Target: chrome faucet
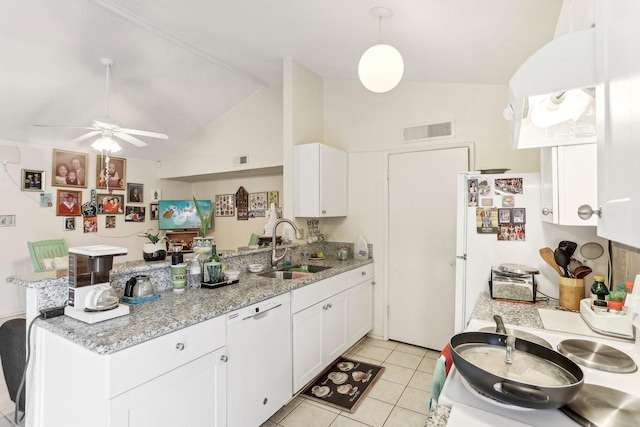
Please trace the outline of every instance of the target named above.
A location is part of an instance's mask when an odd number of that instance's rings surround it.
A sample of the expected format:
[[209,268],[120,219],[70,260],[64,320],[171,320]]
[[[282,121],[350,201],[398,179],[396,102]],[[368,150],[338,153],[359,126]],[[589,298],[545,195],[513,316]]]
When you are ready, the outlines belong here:
[[295,224],[291,220],[284,218],[282,218],[277,220],[274,224],[272,232],[272,257],[271,261],[272,267],[275,267],[279,261],[285,257],[288,248],[285,247],[285,251],[281,256],[277,256],[276,247],[276,230],[278,225],[283,222],[287,222],[292,226],[295,231],[295,235],[297,239],[301,239],[301,235],[299,230]]

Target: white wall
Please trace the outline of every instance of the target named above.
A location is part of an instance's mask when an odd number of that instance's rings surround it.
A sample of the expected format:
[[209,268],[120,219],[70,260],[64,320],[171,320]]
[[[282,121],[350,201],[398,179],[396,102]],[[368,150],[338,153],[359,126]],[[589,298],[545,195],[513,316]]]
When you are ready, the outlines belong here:
[[[160,176],[166,178],[193,176],[250,169],[282,166],[283,155],[282,86],[274,85],[255,92],[226,113],[201,132],[180,146],[162,161]],[[249,155],[249,163],[245,166],[234,165],[234,157]]]
[[[2,199],[0,206],[0,215],[16,215],[15,227],[0,227],[0,318],[22,312],[25,306],[24,289],[6,283],[5,278],[14,275],[34,272],[26,242],[58,238],[66,238],[68,246],[103,244],[128,247],[128,256],[118,257],[118,261],[141,259],[144,239],[136,236],[139,231],[144,231],[150,228],[157,229],[157,221],[151,221],[147,218],[145,222],[124,222],[124,215],[116,215],[116,229],[104,229],[106,215],[98,215],[98,232],[86,234],[82,231],[81,217],[76,217],[76,231],[63,231],[63,217],[56,216],[56,206],[42,208],[39,203],[40,193],[21,191],[21,168],[46,171],[45,192],[52,193],[55,200],[57,190],[69,187],[51,187],[52,148],[30,144],[12,143],[3,142],[3,145],[18,146],[20,153],[20,164],[8,164],[0,170],[0,192]],[[162,190],[163,197],[182,197],[191,195],[190,184],[158,179],[156,162],[145,161],[136,159],[127,159],[126,181],[144,184],[145,200],[150,200],[150,190],[155,187]],[[89,152],[88,188],[82,190],[82,202],[90,200],[90,191],[95,185],[97,155],[95,151]],[[113,192],[124,195],[124,191]],[[147,201],[143,205],[149,210]]]
[[[384,267],[386,258],[385,230],[387,153],[394,151],[451,143],[475,143],[475,169],[506,168],[519,172],[539,172],[539,149],[512,151],[508,141],[508,126],[501,113],[508,100],[508,90],[506,86],[459,85],[430,83],[402,83],[388,94],[374,94],[367,91],[358,81],[324,80],[324,142],[349,151],[349,215],[345,218],[321,219],[321,229],[331,240],[352,242],[360,233],[373,245],[375,258],[374,323],[373,335],[384,337],[386,289],[386,272]],[[445,120],[454,120],[456,138],[409,144],[400,144],[403,126],[438,122]]]

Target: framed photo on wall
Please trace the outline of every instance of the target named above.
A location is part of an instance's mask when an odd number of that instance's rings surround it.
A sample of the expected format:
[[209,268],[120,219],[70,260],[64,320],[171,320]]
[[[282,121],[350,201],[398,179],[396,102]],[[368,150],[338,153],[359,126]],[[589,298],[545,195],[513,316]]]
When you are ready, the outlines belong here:
[[150,220],[159,220],[159,207],[158,203],[151,203],[150,206]]
[[22,191],[33,191],[44,192],[44,186],[45,172],[41,170],[22,169],[22,183],[21,187]]
[[127,192],[128,196],[127,203],[143,203],[143,198],[144,188],[143,184],[133,183],[127,183]]
[[74,217],[66,217],[68,218],[64,218],[64,230],[67,231],[71,231],[75,230],[76,226],[76,221],[75,223],[76,218]]
[[117,194],[103,193],[97,193],[98,207],[98,214],[124,214],[124,195]]
[[146,208],[139,206],[126,206],[125,213],[125,222],[145,222],[145,212]]
[[59,216],[81,216],[81,211],[80,207],[82,203],[82,191],[62,190],[57,190],[57,195],[56,204],[57,202],[56,215]]
[[101,189],[105,189],[107,188],[115,190],[124,190],[126,181],[126,158],[109,157],[109,162],[105,165],[106,157],[100,154],[97,155],[96,170],[96,188]]
[[87,188],[87,176],[88,154],[84,153],[53,149],[53,155],[52,178],[52,186],[72,187]]

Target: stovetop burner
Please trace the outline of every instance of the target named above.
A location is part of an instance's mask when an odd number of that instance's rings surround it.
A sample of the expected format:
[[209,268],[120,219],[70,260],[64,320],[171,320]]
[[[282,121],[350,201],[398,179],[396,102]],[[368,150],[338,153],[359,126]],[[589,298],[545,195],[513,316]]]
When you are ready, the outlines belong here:
[[571,418],[582,426],[621,427],[627,427],[637,426],[638,419],[640,419],[640,398],[631,395],[627,393],[606,387],[592,384],[585,384],[575,399],[565,406],[560,409]]
[[580,339],[567,339],[560,342],[557,347],[558,351],[576,363],[590,368],[607,372],[620,373],[628,373],[635,372],[637,368],[636,364],[633,359],[621,351],[606,344]]

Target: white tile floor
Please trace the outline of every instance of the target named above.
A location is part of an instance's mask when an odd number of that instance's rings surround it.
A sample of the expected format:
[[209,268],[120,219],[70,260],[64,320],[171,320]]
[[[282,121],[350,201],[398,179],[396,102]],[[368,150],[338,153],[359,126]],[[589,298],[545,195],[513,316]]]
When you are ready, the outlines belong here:
[[[365,338],[345,354],[345,356],[362,362],[385,366],[385,371],[354,413],[339,410],[301,396],[296,397],[267,421],[261,427],[422,427],[426,424],[433,369],[440,352],[396,342]],[[17,427],[14,423],[14,405],[9,396],[1,369],[0,370],[0,427]]]
[[427,420],[432,375],[439,352],[392,341],[385,341],[366,338],[347,352],[344,356],[361,361],[386,367],[383,374],[354,413],[339,410],[322,404],[301,395],[295,398],[267,421],[261,427],[423,427]]

